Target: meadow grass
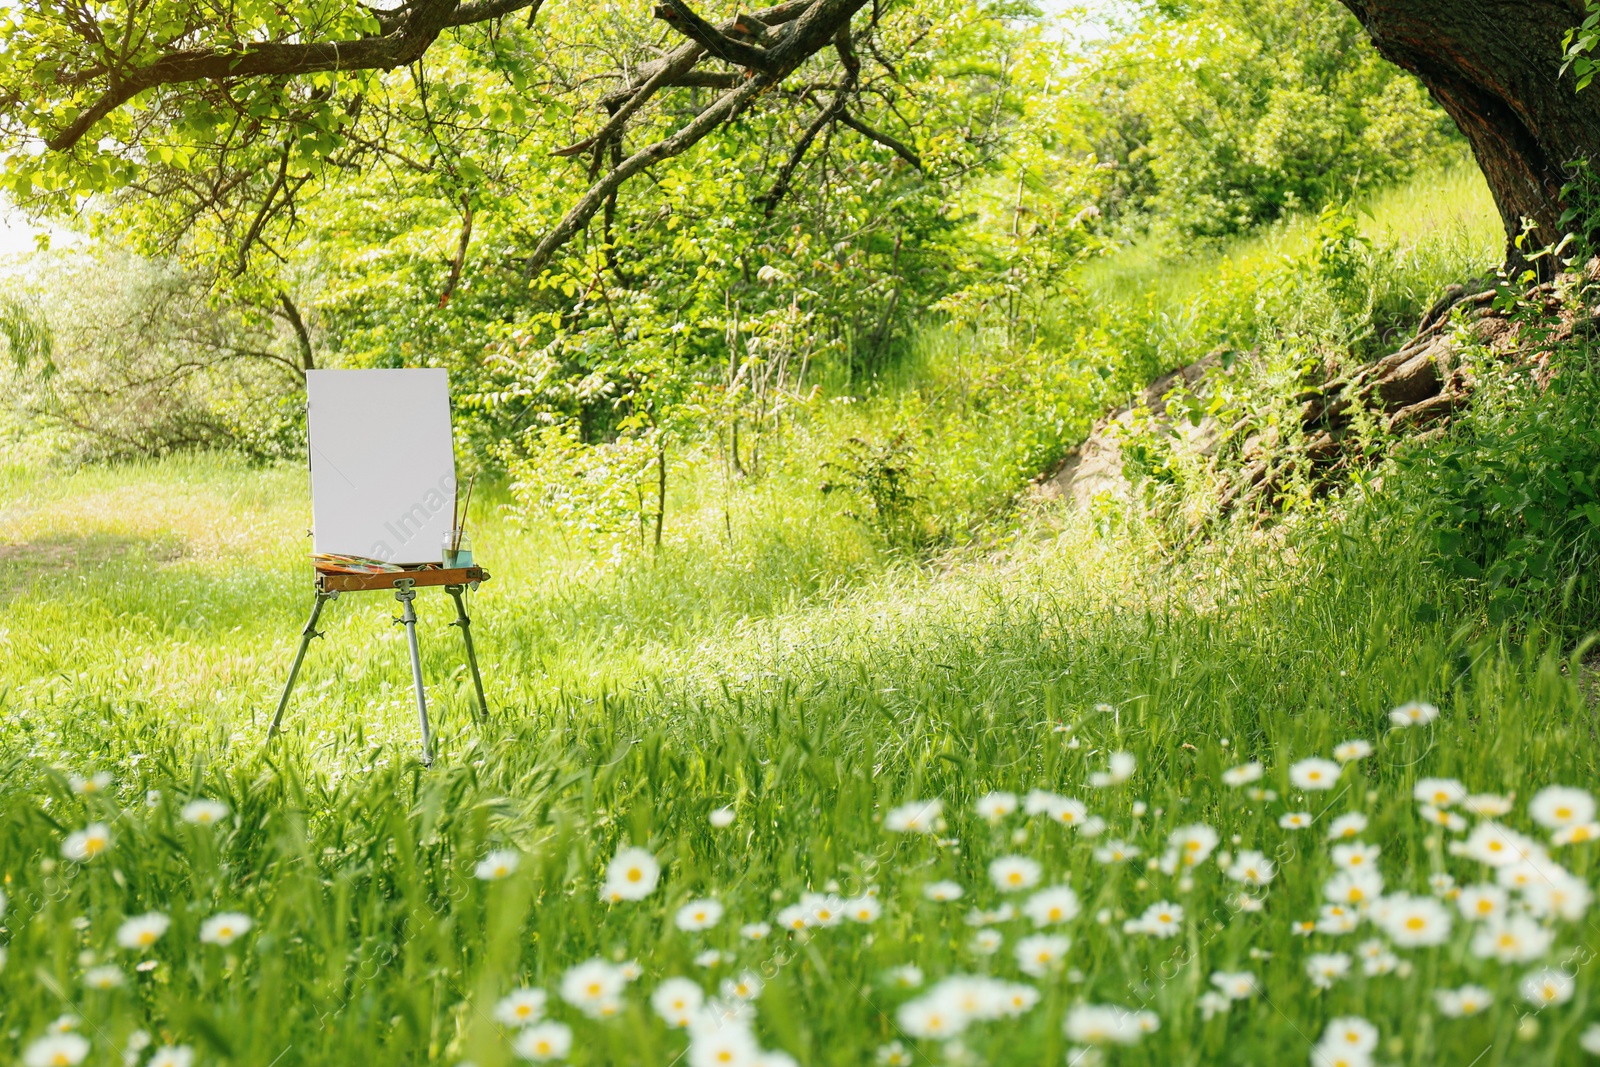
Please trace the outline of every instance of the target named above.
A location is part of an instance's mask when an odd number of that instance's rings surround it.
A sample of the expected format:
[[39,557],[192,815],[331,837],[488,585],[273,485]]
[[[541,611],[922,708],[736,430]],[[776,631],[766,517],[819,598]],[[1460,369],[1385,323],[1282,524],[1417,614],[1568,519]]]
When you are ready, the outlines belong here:
[[[1174,562],[1130,513],[1114,523],[1040,504],[1007,513],[1043,438],[970,400],[994,380],[968,349],[928,340],[925,361],[853,404],[818,404],[771,453],[767,479],[730,483],[709,450],[679,457],[664,550],[583,545],[549,526],[517,524],[492,485],[474,539],[493,578],[471,601],[493,718],[479,727],[445,597],[419,595],[425,670],[440,736],[438,762],[419,765],[403,641],[388,597],[345,595],[327,609],[280,739],[268,747],[265,727],[309,604],[305,472],[212,456],[69,471],[0,466],[0,873],[6,898],[0,978],[0,1059],[101,1064],[201,1064],[509,1063],[573,1041],[559,1058],[580,1065],[985,1064],[1570,1064],[1593,1014],[1596,927],[1587,907],[1595,843],[1555,844],[1528,804],[1543,786],[1594,781],[1594,720],[1577,648],[1487,623],[1480,596],[1436,565],[1418,519],[1426,503],[1393,472],[1267,530],[1234,529]],[[910,427],[945,475],[929,507],[964,509],[985,539],[930,566],[884,546],[818,487],[818,464],[848,436]],[[1531,860],[1505,907],[1525,917],[1514,946],[1482,945],[1485,923],[1462,916],[1457,890],[1498,878],[1459,844],[1500,824]],[[1358,814],[1384,883],[1347,917],[1324,914],[1339,875],[1328,827]],[[715,1002],[684,1034],[651,1000],[679,975]],[[1505,799],[1428,811],[1415,793],[1431,777]],[[1309,789],[1297,764],[1355,739],[1372,745]],[[613,857],[632,845],[661,865],[660,885],[632,892]],[[1010,893],[990,865],[1018,857],[1038,864],[1038,885]],[[1368,1039],[1342,1050],[1326,1043],[1331,1021],[1356,1016],[1376,1027]],[[1432,722],[1400,727],[1389,713],[1411,700],[1438,706]],[[705,929],[678,909],[708,898],[726,911]],[[1424,916],[1428,945],[1393,919],[1397,907]],[[1436,995],[1480,985],[1482,1012]],[[1226,773],[1257,760],[1263,777],[1248,783]]]

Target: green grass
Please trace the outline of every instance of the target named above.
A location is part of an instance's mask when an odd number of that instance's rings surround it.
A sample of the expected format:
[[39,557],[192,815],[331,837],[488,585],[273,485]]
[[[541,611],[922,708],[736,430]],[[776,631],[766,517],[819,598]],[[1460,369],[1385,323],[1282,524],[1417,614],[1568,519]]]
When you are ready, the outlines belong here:
[[[1314,986],[1306,959],[1385,938],[1370,921],[1350,935],[1295,935],[1292,924],[1316,918],[1333,865],[1322,828],[1338,813],[1363,812],[1388,891],[1429,896],[1431,876],[1490,880],[1412,800],[1417,779],[1442,775],[1516,800],[1504,823],[1539,837],[1526,803],[1543,785],[1592,783],[1597,763],[1579,655],[1532,631],[1493,628],[1475,591],[1437,565],[1417,515],[1426,502],[1399,476],[1263,531],[1232,529],[1179,563],[1166,560],[1134,514],[1108,527],[1040,505],[1006,511],[1051,439],[1092,418],[1091,396],[997,404],[994,384],[1045,380],[1047,360],[928,338],[922,361],[856,404],[818,404],[772,452],[766,479],[727,483],[708,449],[679,457],[663,552],[585,547],[545,524],[515,525],[491,488],[474,541],[493,577],[471,604],[494,717],[479,728],[444,595],[419,595],[424,664],[441,741],[436,765],[419,766],[403,639],[384,595],[344,595],[326,611],[280,741],[267,747],[264,730],[308,607],[305,472],[209,457],[67,472],[20,464],[0,469],[0,869],[7,897],[0,976],[0,1060],[19,1057],[65,1014],[91,1047],[87,1064],[119,1064],[135,1030],[195,1049],[197,1064],[512,1063],[516,1030],[495,1019],[498,999],[522,986],[549,992],[548,1014],[574,1029],[571,1064],[701,1065],[650,1007],[650,995],[668,976],[687,975],[707,990],[748,970],[763,977],[753,1034],[810,1067],[891,1062],[896,1041],[911,1064],[1078,1063],[1062,1022],[1084,1003],[1152,1010],[1160,1029],[1103,1055],[1116,1065],[1305,1064],[1331,1018],[1361,1014],[1379,1029],[1375,1063],[1535,1067],[1583,1062],[1576,1037],[1594,1015],[1594,920],[1550,921],[1551,949],[1510,965],[1478,957],[1460,916],[1443,946],[1395,949],[1394,970]],[[845,436],[913,431],[933,472],[925,506],[977,540],[928,562],[886,549],[815,485]],[[967,911],[1024,902],[990,885],[988,863],[1011,853],[1038,861],[1043,885],[1070,884],[1081,903],[1064,960],[1034,976],[1014,956],[1033,923],[998,920],[999,952],[979,952]],[[955,1042],[908,1037],[899,1010],[956,973],[1028,983],[1041,999],[1018,1018],[972,1022]],[[1218,830],[1222,850],[1262,849],[1278,865],[1255,910],[1213,856],[1187,876],[1152,869],[1176,829],[1202,822]],[[973,811],[984,793],[1037,789],[1077,797],[1108,824],[1101,838],[1019,813],[991,826]],[[807,894],[871,894],[883,907],[877,921],[741,937]],[[593,1020],[557,995],[567,969],[593,957],[638,963],[610,1018]],[[649,848],[664,868],[660,886],[640,901],[602,901],[606,863],[625,844]],[[1294,789],[1287,768],[1355,737],[1376,746],[1324,793]],[[1577,975],[1573,999],[1534,1014],[1516,988],[1526,973],[1548,965]],[[1214,971],[1252,971],[1261,992],[1208,1019],[1201,1004]],[[937,834],[892,834],[882,820],[896,804],[934,798],[945,805]],[[1468,981],[1490,989],[1494,1004],[1475,1018],[1444,1018],[1432,994]],[[1183,906],[1173,939],[1125,932],[1123,923],[1161,900]],[[118,948],[118,925],[155,910],[172,925],[146,952]],[[199,941],[202,922],[221,911],[248,914],[255,926],[227,947]],[[87,863],[63,858],[66,835],[102,821],[113,844]],[[714,896],[728,913],[709,931],[679,930],[677,907]],[[1428,727],[1393,729],[1387,712],[1412,699],[1443,709]],[[1596,844],[1555,847],[1554,859],[1592,885]],[[215,826],[189,825],[180,810],[192,798],[220,799],[230,813]],[[509,878],[481,881],[477,864],[499,848],[521,857]],[[1136,757],[1125,784],[1092,786],[1115,750]],[[1103,865],[1093,851],[1115,837],[1143,850],[1137,861]],[[1263,782],[1232,789],[1222,772],[1250,759],[1266,765]],[[941,879],[962,885],[963,900],[934,904],[922,890]],[[912,963],[927,976],[920,990],[897,986],[889,972]],[[105,791],[75,793],[70,776],[110,772]],[[95,991],[84,977],[110,963],[124,984]],[[1295,810],[1317,817],[1310,831],[1279,826]],[[1202,291],[1199,281],[1162,299],[1172,308]],[[1402,218],[1399,194],[1375,216]]]

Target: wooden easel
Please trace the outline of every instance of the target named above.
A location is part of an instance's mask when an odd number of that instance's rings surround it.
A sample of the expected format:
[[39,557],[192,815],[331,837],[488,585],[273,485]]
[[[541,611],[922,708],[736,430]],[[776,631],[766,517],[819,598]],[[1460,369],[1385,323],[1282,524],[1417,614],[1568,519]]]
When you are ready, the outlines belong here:
[[487,721],[488,710],[470,629],[470,621],[463,598],[468,586],[474,590],[491,576],[481,568],[474,567],[447,569],[435,568],[364,574],[335,573],[318,568],[314,584],[315,600],[268,733],[268,742],[278,733],[295,682],[312,638],[324,636],[316,627],[324,605],[345,592],[393,590],[395,598],[403,605],[402,617],[393,620],[406,628],[422,745],[421,759],[424,765],[431,766],[433,759],[433,738],[428,716],[416,626],[418,620],[413,603],[418,588],[440,586],[454,598],[458,616],[451,625],[460,627],[477,699],[479,722]]

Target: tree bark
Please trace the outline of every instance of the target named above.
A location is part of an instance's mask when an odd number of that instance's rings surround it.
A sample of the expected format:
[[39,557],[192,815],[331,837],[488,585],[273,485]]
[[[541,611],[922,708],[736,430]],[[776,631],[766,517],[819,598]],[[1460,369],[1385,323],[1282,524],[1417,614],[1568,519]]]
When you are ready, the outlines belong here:
[[[1340,0],[1362,23],[1380,54],[1416,76],[1467,137],[1497,203],[1507,234],[1507,263],[1516,266],[1525,262],[1523,253],[1560,241],[1563,188],[1572,162],[1583,157],[1600,160],[1600,91],[1575,92],[1573,81],[1558,77],[1564,33],[1585,19],[1583,0]],[[1522,251],[1514,244],[1527,219],[1533,227]]]

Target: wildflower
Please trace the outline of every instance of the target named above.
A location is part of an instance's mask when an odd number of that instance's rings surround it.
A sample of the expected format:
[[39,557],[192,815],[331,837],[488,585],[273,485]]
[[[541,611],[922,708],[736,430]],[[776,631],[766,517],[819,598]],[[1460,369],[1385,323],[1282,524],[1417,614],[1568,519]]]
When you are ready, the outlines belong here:
[[948,880],[931,883],[923,887],[923,893],[926,898],[935,902],[950,902],[960,899],[964,894],[963,888],[957,883]]
[[229,946],[253,927],[253,920],[248,916],[240,913],[226,912],[212,916],[202,923],[199,934],[200,942],[224,946]]
[[1481,863],[1496,868],[1508,866],[1538,854],[1541,850],[1537,842],[1518,832],[1490,820],[1478,824],[1460,846],[1460,853]]
[[1023,938],[1016,945],[1015,952],[1019,967],[1026,973],[1038,977],[1044,977],[1061,962],[1072,943],[1063,935],[1041,935]]
[[1120,751],[1111,754],[1109,758],[1109,769],[1104,772],[1096,772],[1090,776],[1090,784],[1094,787],[1100,788],[1117,785],[1127,781],[1136,769],[1136,757],[1131,753]]
[[1343,870],[1352,871],[1373,869],[1382,850],[1377,846],[1358,842],[1353,844],[1335,845],[1331,851],[1331,857],[1335,865]]
[[1320,1044],[1325,1047],[1370,1054],[1376,1047],[1379,1035],[1376,1027],[1364,1018],[1356,1016],[1332,1018],[1325,1029]]
[[1000,988],[1001,1013],[1008,1016],[1019,1016],[1030,1010],[1038,1003],[1040,996],[1038,990],[1031,986],[1021,983],[1003,983]]
[[1420,806],[1419,812],[1424,820],[1443,827],[1452,833],[1459,833],[1467,828],[1468,822],[1460,815],[1447,809],[1440,808],[1430,804]]
[[673,977],[664,980],[650,997],[653,1010],[670,1026],[677,1028],[685,1028],[704,1003],[704,994],[697,982],[681,977]]
[[1211,855],[1220,839],[1216,831],[1206,824],[1193,824],[1174,831],[1169,837],[1169,846],[1178,853],[1182,866],[1188,868],[1200,865]]
[[885,817],[884,826],[888,831],[900,833],[917,833],[928,834],[934,832],[942,815],[942,801],[938,799],[923,801],[912,801],[891,809]]
[[1308,828],[1315,819],[1309,812],[1291,812],[1280,816],[1278,823],[1281,828],[1292,830],[1298,830]]
[[83,1061],[90,1050],[90,1042],[79,1034],[67,1032],[47,1035],[29,1044],[23,1056],[23,1064],[27,1067],[73,1067]]
[[1549,918],[1558,917],[1570,922],[1576,922],[1583,918],[1593,900],[1593,892],[1585,881],[1557,867],[1542,879],[1524,887],[1522,893],[1524,902],[1534,915]]
[[1463,887],[1456,900],[1457,907],[1467,920],[1486,921],[1504,916],[1510,899],[1507,891],[1499,886],[1485,883]]
[[1519,991],[1526,1001],[1538,1008],[1564,1003],[1571,999],[1575,988],[1575,979],[1570,975],[1552,967],[1527,974],[1519,985]]
[[1453,899],[1460,894],[1455,888],[1455,879],[1446,872],[1437,872],[1429,877],[1430,888],[1433,893],[1447,899]]
[[164,1046],[155,1051],[145,1067],[192,1067],[195,1059],[195,1053],[192,1047],[184,1045]]
[[517,1035],[513,1042],[513,1049],[519,1057],[535,1062],[562,1059],[568,1056],[572,1046],[573,1036],[570,1027],[560,1022],[550,1021],[530,1027]]
[[635,960],[629,960],[619,964],[619,970],[626,982],[631,983],[639,979],[643,974],[643,970],[640,964]]
[[1308,957],[1306,963],[1306,970],[1313,984],[1324,989],[1331,988],[1336,981],[1348,972],[1351,962],[1350,957],[1343,953],[1329,953],[1327,954],[1313,954]]
[[625,985],[625,980],[618,967],[606,960],[595,958],[573,966],[563,975],[560,986],[560,998],[591,1017],[598,1018],[614,1014],[618,999]]
[[118,943],[122,948],[131,950],[149,948],[164,935],[170,925],[170,920],[164,913],[152,912],[125,920],[118,929],[116,936]]
[[1026,856],[1001,856],[990,863],[989,870],[990,878],[994,885],[1003,892],[1013,892],[1032,888],[1038,883],[1041,872],[1039,863]]
[[1150,1012],[1135,1012],[1119,1006],[1109,1005],[1080,1004],[1070,1010],[1064,1022],[1064,1030],[1069,1039],[1091,1045],[1111,1044],[1136,1045],[1144,1034],[1159,1027],[1159,1019]]
[[1413,897],[1406,894],[1397,894],[1385,899],[1384,906],[1375,918],[1396,946],[1403,948],[1438,945],[1447,940],[1451,929],[1451,917],[1446,907],[1430,897]]
[[1307,920],[1296,922],[1291,924],[1291,932],[1296,936],[1308,936],[1318,930],[1318,923]]
[[1069,886],[1058,886],[1041,890],[1029,898],[1022,908],[1023,914],[1032,920],[1037,928],[1069,921],[1081,912],[1078,895]]
[[1323,791],[1331,789],[1336,785],[1341,773],[1340,765],[1332,761],[1321,758],[1308,758],[1292,765],[1289,770],[1290,781],[1295,788],[1310,791]]
[[1460,803],[1461,809],[1478,816],[1488,818],[1497,818],[1506,814],[1513,808],[1510,798],[1494,794],[1474,794],[1464,798]]
[[1595,800],[1589,793],[1581,789],[1561,786],[1550,786],[1536,793],[1529,803],[1528,815],[1536,822],[1549,829],[1556,830],[1593,821],[1596,811]]
[[1471,948],[1474,954],[1483,958],[1493,958],[1502,963],[1525,962],[1540,958],[1548,951],[1554,939],[1554,934],[1528,916],[1514,914],[1502,919],[1492,920],[1479,929],[1472,939]]
[[1106,820],[1099,816],[1091,815],[1083,820],[1079,827],[1080,835],[1087,838],[1097,837],[1107,829]]
[[1356,908],[1339,904],[1328,904],[1322,906],[1319,919],[1313,926],[1317,932],[1335,936],[1351,933],[1359,926],[1361,916]]
[[1212,973],[1210,981],[1217,989],[1220,994],[1230,1000],[1238,1000],[1247,999],[1255,994],[1258,988],[1256,976],[1250,972],[1219,972]]
[[743,924],[739,929],[740,936],[748,940],[757,941],[767,938],[771,932],[771,926],[763,922]]
[[1554,832],[1551,837],[1551,844],[1558,847],[1571,844],[1592,842],[1600,838],[1600,822],[1585,822],[1564,827]]
[[744,1019],[734,1019],[717,1026],[700,1025],[692,1027],[688,1059],[689,1067],[755,1067],[761,1052]]
[[492,850],[476,865],[475,876],[481,881],[497,881],[508,877],[518,869],[520,861],[520,853],[510,849]]
[[836,895],[808,893],[802,895],[798,904],[807,911],[812,925],[827,927],[835,926],[842,920],[844,913],[844,901]]
[[106,991],[121,986],[124,981],[124,974],[119,968],[113,965],[104,965],[88,969],[83,976],[85,986],[91,989]]
[[725,806],[714,809],[707,818],[711,826],[715,828],[725,828],[733,824],[736,817],[736,810],[732,807]]
[[903,1043],[895,1040],[885,1045],[880,1046],[876,1053],[876,1062],[882,1067],[909,1067],[913,1063],[912,1054]]
[[80,795],[87,795],[103,793],[109,788],[112,782],[112,775],[108,772],[102,771],[86,777],[75,774],[70,776],[69,783],[73,792]]
[[544,1015],[547,1002],[547,995],[544,990],[524,987],[509,993],[496,1004],[494,1011],[494,1018],[506,1026],[517,1027],[525,1026],[537,1022]]
[[642,848],[630,847],[619,850],[607,868],[605,885],[602,890],[602,898],[613,903],[624,901],[638,901],[649,895],[658,886],[660,875],[660,866],[654,855]]
[[747,1002],[752,1001],[759,997],[764,987],[762,979],[752,971],[745,971],[736,978],[725,979],[719,987],[723,996]]
[[923,973],[920,968],[913,964],[906,964],[891,969],[888,973],[891,983],[899,987],[908,989],[920,987],[924,979]]
[[1275,875],[1275,863],[1258,850],[1245,850],[1240,852],[1226,871],[1229,878],[1244,884],[1254,886],[1263,886],[1271,882]]
[[1419,702],[1410,702],[1393,709],[1389,715],[1391,721],[1395,726],[1404,727],[1427,725],[1438,717],[1439,709],[1433,705]]
[[181,818],[190,825],[207,826],[213,825],[228,815],[230,808],[225,804],[211,799],[195,799],[185,804],[180,811]]
[[1013,792],[991,792],[977,800],[976,809],[980,816],[992,823],[997,823],[1017,810],[1019,800]]
[[848,900],[844,902],[843,910],[846,917],[855,922],[864,924],[876,921],[882,915],[882,905],[875,896],[869,893]]
[[1124,923],[1124,931],[1128,933],[1140,933],[1163,938],[1169,938],[1181,932],[1184,914],[1182,906],[1163,901],[1152,905],[1137,919],[1130,919]]
[[1454,990],[1448,989],[1437,989],[1434,994],[1440,1013],[1446,1017],[1455,1018],[1471,1016],[1481,1013],[1492,1003],[1492,995],[1489,990],[1479,986],[1469,984]]
[[1310,1056],[1311,1067],[1373,1067],[1370,1054],[1321,1045],[1313,1047]]
[[1383,884],[1381,876],[1375,869],[1359,871],[1340,871],[1333,875],[1324,886],[1324,897],[1331,902],[1355,906],[1367,905],[1381,895]]
[[1088,819],[1088,809],[1084,803],[1076,799],[1064,797],[1054,797],[1045,813],[1051,820],[1069,827],[1079,826]]
[[1600,1056],[1600,1022],[1589,1026],[1581,1033],[1578,1040],[1581,1048],[1592,1055]]
[[111,847],[112,842],[108,825],[101,823],[92,823],[80,831],[76,831],[68,835],[62,846],[62,854],[66,859],[76,862],[89,862]]
[[1209,990],[1199,996],[1196,1003],[1202,1014],[1202,1019],[1208,1021],[1220,1014],[1226,1013],[1231,1007],[1231,1002],[1228,997],[1214,990]]
[[1502,886],[1511,890],[1524,890],[1534,884],[1571,876],[1565,869],[1551,862],[1539,862],[1532,860],[1525,860],[1499,868],[1496,873],[1496,881]]
[[976,954],[986,956],[995,954],[1003,944],[1003,937],[998,931],[988,928],[977,930],[969,944],[970,949]]
[[1342,764],[1351,762],[1371,756],[1374,750],[1372,745],[1369,741],[1362,739],[1354,739],[1338,745],[1334,750],[1334,759]]
[[902,1032],[911,1037],[925,1039],[940,1039],[954,1037],[963,1031],[968,1024],[967,1018],[951,1005],[944,1003],[941,998],[920,997],[901,1006],[897,1013],[897,1021]]
[[1264,768],[1261,763],[1254,761],[1230,768],[1222,773],[1222,780],[1226,785],[1236,788],[1261,779],[1264,773]]
[[1414,798],[1420,803],[1429,804],[1441,807],[1448,807],[1464,799],[1468,794],[1467,789],[1457,779],[1435,778],[1424,778],[1416,782],[1413,791]]
[[697,966],[708,969],[719,965],[725,958],[721,951],[714,949],[709,949],[702,952],[693,957],[693,961]]
[[675,923],[680,930],[692,932],[705,930],[715,926],[724,914],[723,904],[713,899],[690,901],[679,909],[675,917]]

